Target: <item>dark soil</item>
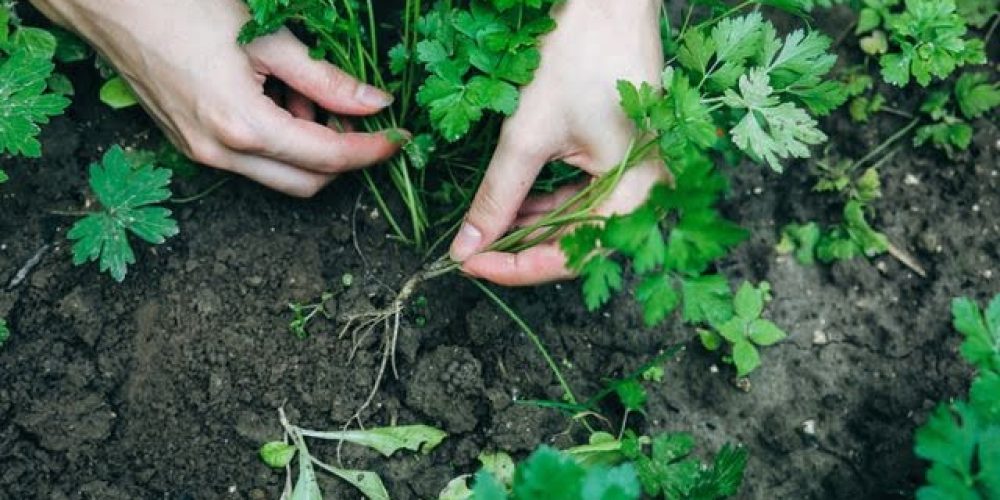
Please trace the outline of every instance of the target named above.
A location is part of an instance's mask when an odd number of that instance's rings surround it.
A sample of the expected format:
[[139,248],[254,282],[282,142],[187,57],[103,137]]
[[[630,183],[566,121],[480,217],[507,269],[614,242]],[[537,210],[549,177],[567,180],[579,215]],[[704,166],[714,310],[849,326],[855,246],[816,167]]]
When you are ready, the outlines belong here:
[[[45,157],[40,161],[2,160],[13,180],[0,190],[0,316],[8,318],[14,335],[0,351],[0,499],[151,499],[278,498],[284,478],[256,458],[260,443],[281,437],[276,409],[284,405],[293,421],[312,428],[338,429],[365,399],[378,367],[381,339],[370,337],[350,362],[351,339],[338,339],[335,322],[316,321],[307,340],[296,339],[287,331],[289,301],[311,302],[328,290],[337,293],[330,310],[339,315],[385,304],[388,293],[420,266],[420,258],[386,238],[387,226],[358,182],[347,178],[311,201],[296,201],[238,179],[198,203],[176,207],[183,233],[160,248],[139,247],[138,262],[123,285],[97,273],[96,266],[72,267],[65,232],[73,220],[48,211],[80,209],[88,199],[84,168],[112,144],[148,144],[156,134],[140,111],[114,113],[93,102],[96,84],[91,76],[78,82],[78,103],[44,131]],[[752,375],[749,394],[735,387],[733,371],[693,341],[691,330],[677,325],[645,330],[632,300],[621,297],[602,313],[587,314],[574,284],[501,292],[550,347],[578,394],[596,393],[602,380],[631,371],[666,347],[682,341],[686,348],[666,365],[666,379],[651,388],[648,416],[632,420],[641,431],[693,431],[705,451],[729,442],[744,442],[753,453],[741,498],[907,498],[922,479],[924,465],[912,455],[912,434],[937,401],[963,393],[970,374],[955,352],[960,339],[949,326],[949,300],[963,294],[983,300],[1000,290],[1000,178],[996,124],[981,121],[971,152],[951,162],[934,151],[904,149],[882,169],[886,193],[876,223],[928,269],[924,279],[889,257],[808,268],[773,252],[778,227],[791,221],[834,218],[837,207],[816,200],[804,164],[781,177],[749,164],[734,170],[730,214],[755,235],[721,266],[733,282],[769,280],[776,293],[768,315],[792,334],[790,339],[764,351],[764,366]],[[403,455],[387,460],[349,446],[344,448],[344,464],[379,471],[395,498],[434,498],[449,478],[475,470],[478,451],[497,448],[523,455],[540,443],[567,445],[565,417],[553,411],[515,403],[514,399],[559,397],[559,389],[543,361],[520,330],[466,280],[449,276],[421,287],[427,305],[406,317],[398,351],[399,381],[389,377],[366,416],[366,424],[423,423],[438,425],[452,435],[431,455]],[[828,121],[836,155],[859,157],[903,123],[880,116],[870,128],[835,119]],[[178,192],[193,194],[216,180],[213,173],[176,183]],[[357,498],[356,493],[333,481],[324,483],[328,498]],[[15,286],[7,286],[35,255],[41,258]],[[333,460],[335,449],[321,446],[315,452]],[[341,285],[345,273],[354,275],[354,287]]]

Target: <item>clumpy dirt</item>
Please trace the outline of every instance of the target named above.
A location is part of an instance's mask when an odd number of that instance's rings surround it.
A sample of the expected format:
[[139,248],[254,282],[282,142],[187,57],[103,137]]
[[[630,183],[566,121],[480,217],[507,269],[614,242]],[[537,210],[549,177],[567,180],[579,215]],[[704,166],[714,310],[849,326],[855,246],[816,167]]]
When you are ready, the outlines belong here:
[[[140,111],[112,112],[93,102],[97,82],[82,71],[76,105],[44,130],[45,158],[35,161],[3,159],[13,181],[0,188],[0,314],[9,320],[14,335],[0,351],[0,498],[91,499],[277,499],[284,478],[257,460],[260,443],[281,437],[276,410],[284,405],[294,423],[317,429],[338,429],[366,399],[380,362],[381,338],[367,337],[351,360],[352,339],[338,339],[335,321],[318,320],[305,341],[288,334],[288,301],[313,302],[326,290],[336,294],[328,305],[334,316],[385,305],[388,291],[420,267],[422,259],[385,237],[389,229],[358,182],[347,178],[311,201],[292,200],[239,179],[197,203],[176,207],[183,234],[158,248],[138,247],[138,262],[122,285],[98,274],[95,266],[72,267],[65,233],[72,220],[49,211],[80,209],[87,201],[84,168],[112,144],[143,145],[156,138]],[[949,326],[949,300],[961,294],[984,300],[1000,289],[1000,182],[996,125],[982,120],[971,151],[952,161],[935,152],[904,148],[881,170],[886,188],[875,223],[928,269],[925,279],[889,257],[808,268],[773,252],[778,227],[791,221],[835,219],[838,207],[813,195],[805,164],[780,177],[753,165],[730,169],[733,189],[728,214],[753,231],[753,237],[720,266],[733,282],[769,280],[776,293],[767,315],[790,332],[790,339],[764,351],[764,365],[751,376],[749,394],[734,386],[732,370],[698,345],[690,330],[674,323],[658,329],[644,329],[634,301],[624,296],[598,315],[584,311],[575,284],[500,292],[547,343],[578,395],[594,394],[605,379],[630,372],[667,347],[682,342],[685,348],[665,365],[665,381],[651,386],[648,413],[631,420],[643,432],[692,431],[705,451],[729,442],[745,443],[753,453],[740,499],[908,498],[922,479],[924,465],[912,455],[912,434],[938,400],[962,394],[971,375],[956,354],[959,338]],[[568,446],[567,419],[553,411],[516,403],[515,399],[558,398],[560,391],[546,365],[522,332],[472,285],[456,275],[425,284],[420,291],[427,305],[405,318],[398,350],[399,380],[389,377],[364,418],[369,425],[428,423],[450,432],[449,438],[430,455],[402,455],[387,460],[367,451],[344,447],[344,465],[378,470],[396,499],[433,498],[451,477],[474,470],[480,449],[503,449],[523,456],[541,442]],[[880,116],[872,127],[858,127],[839,118],[827,119],[837,156],[860,157],[903,122]],[[175,185],[182,194],[196,193],[217,179],[209,172]],[[357,494],[340,483],[323,479],[328,498],[357,498]],[[334,460],[335,446],[317,444],[316,454]],[[343,286],[343,274],[354,276],[354,286]]]

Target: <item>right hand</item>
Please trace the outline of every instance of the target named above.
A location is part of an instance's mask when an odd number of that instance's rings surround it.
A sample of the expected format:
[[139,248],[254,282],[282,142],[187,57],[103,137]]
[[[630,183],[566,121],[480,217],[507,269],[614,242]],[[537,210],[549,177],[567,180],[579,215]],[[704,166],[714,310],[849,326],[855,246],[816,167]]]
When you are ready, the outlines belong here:
[[[390,94],[360,82],[332,65],[311,59],[305,46],[287,29],[240,47],[235,38],[250,15],[240,0],[176,0],[168,2],[133,0],[110,2],[98,0],[33,0],[34,4],[54,21],[80,34],[111,62],[132,87],[142,104],[176,146],[195,161],[239,174],[291,195],[309,198],[342,172],[382,162],[399,150],[386,133],[341,133],[315,122],[315,104],[337,115],[360,116],[376,114],[393,102]],[[284,108],[264,94],[264,81],[269,75],[283,81],[289,89]]]

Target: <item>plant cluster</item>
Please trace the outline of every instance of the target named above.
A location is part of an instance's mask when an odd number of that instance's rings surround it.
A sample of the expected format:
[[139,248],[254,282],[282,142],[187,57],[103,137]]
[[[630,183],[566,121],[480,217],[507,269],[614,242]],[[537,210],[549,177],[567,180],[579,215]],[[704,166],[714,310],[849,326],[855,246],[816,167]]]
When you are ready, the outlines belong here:
[[983,312],[974,300],[963,298],[953,300],[952,309],[954,327],[965,337],[960,349],[962,357],[978,371],[970,389],[968,400],[939,404],[926,423],[916,431],[915,453],[932,464],[926,475],[927,484],[918,490],[917,499],[924,500],[945,498],[964,499],[988,499],[1000,497],[1000,295],[997,295]]
[[[987,63],[985,51],[986,38],[979,38],[969,28],[982,29],[997,13],[997,0],[863,0],[859,5],[855,31],[861,51],[878,61],[879,69],[875,77],[865,66],[853,67],[844,72],[842,79],[850,99],[849,112],[852,119],[865,124],[878,112],[904,118],[910,121],[859,160],[827,160],[819,164],[816,191],[839,193],[845,200],[842,222],[824,230],[815,222],[791,224],[782,229],[782,240],[778,247],[781,253],[793,253],[802,264],[850,259],[861,256],[871,257],[888,252],[919,273],[924,273],[919,265],[893,245],[867,221],[874,213],[872,203],[881,197],[878,169],[891,158],[899,141],[910,137],[915,148],[929,143],[951,158],[970,147],[974,133],[974,121],[987,116],[1000,104],[1000,85],[989,70],[959,70]],[[916,88],[923,98],[912,110],[902,110],[892,107],[883,93],[881,82],[893,87]]]

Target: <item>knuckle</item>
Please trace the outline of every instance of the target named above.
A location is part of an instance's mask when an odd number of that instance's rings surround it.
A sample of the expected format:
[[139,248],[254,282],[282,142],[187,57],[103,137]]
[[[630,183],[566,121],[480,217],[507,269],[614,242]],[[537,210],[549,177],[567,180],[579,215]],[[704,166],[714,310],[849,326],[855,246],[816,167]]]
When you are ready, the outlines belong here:
[[200,137],[190,139],[185,142],[187,147],[183,148],[186,155],[196,162],[202,164],[220,168],[225,168],[224,159],[221,148],[215,142],[205,138]]
[[212,129],[220,142],[226,146],[235,150],[252,153],[263,152],[264,137],[256,127],[250,121],[234,117],[224,117],[213,120]]
[[480,191],[471,207],[469,216],[477,225],[481,226],[483,221],[492,220],[503,214],[503,209],[504,205],[495,191],[488,185],[484,183],[482,191]]

